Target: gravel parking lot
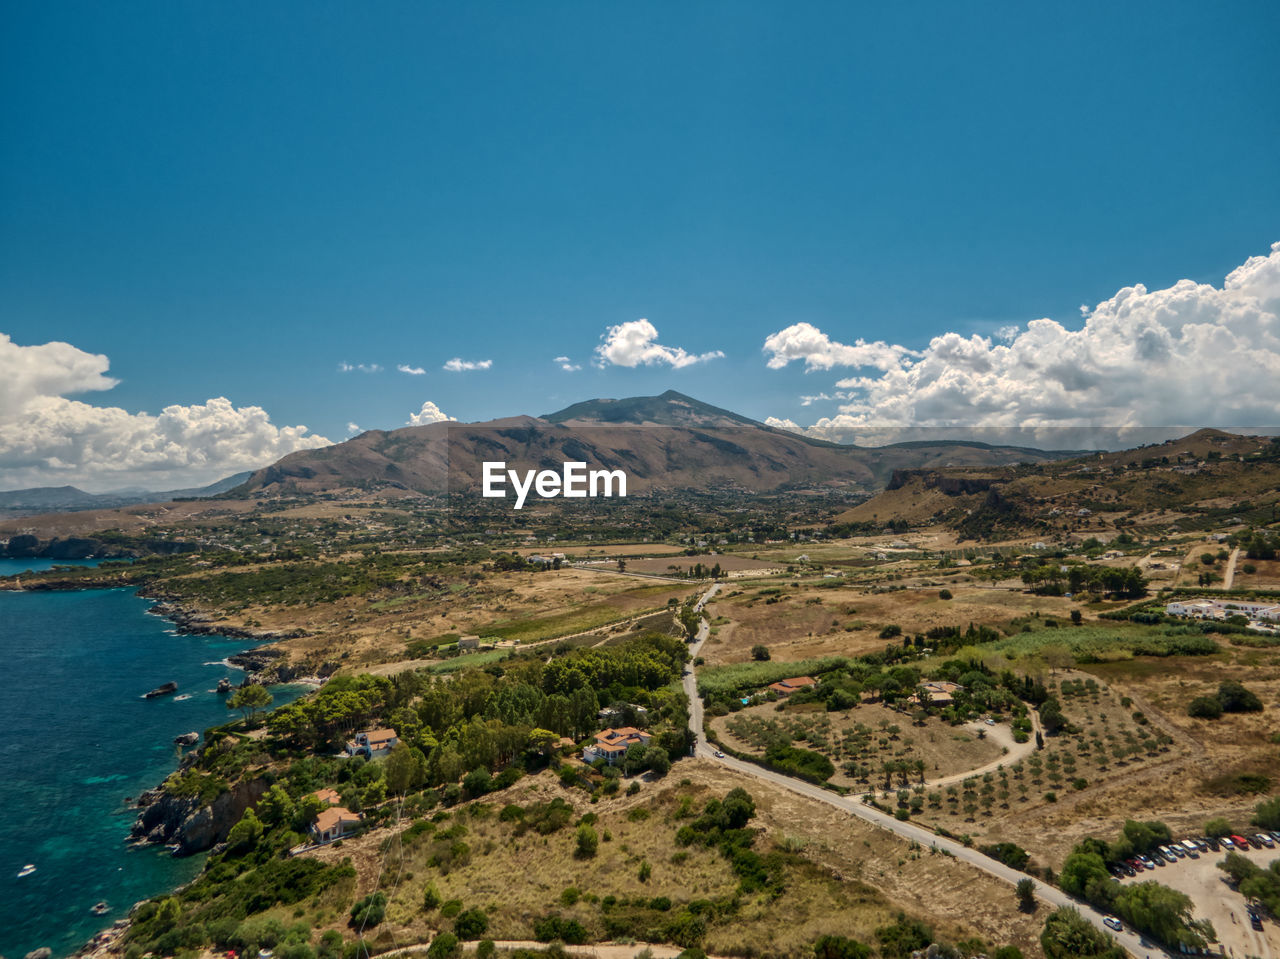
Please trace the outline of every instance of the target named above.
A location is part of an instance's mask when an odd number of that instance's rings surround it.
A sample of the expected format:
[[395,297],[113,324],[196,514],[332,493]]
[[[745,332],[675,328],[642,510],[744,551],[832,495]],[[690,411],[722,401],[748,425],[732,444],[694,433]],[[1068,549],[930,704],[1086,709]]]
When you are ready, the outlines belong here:
[[[1261,959],[1280,959],[1280,923],[1264,917],[1262,932],[1252,929],[1247,915],[1243,895],[1227,886],[1224,873],[1216,866],[1225,859],[1226,852],[1201,852],[1199,860],[1181,859],[1177,862],[1121,880],[1124,884],[1153,880],[1189,895],[1195,905],[1195,917],[1211,919],[1226,955],[1235,959],[1254,957]],[[1263,868],[1280,858],[1280,850],[1262,849],[1241,853]]]

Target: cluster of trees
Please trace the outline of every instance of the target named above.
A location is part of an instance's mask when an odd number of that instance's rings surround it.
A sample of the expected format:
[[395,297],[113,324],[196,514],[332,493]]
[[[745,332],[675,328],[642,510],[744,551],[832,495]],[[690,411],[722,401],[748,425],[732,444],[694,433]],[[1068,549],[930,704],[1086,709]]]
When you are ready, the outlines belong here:
[[1172,832],[1163,822],[1128,820],[1124,825],[1120,836],[1111,843],[1091,838],[1077,844],[1064,863],[1058,880],[1064,890],[1122,918],[1136,929],[1153,937],[1170,949],[1201,948],[1216,937],[1208,920],[1192,920],[1193,903],[1188,896],[1154,881],[1147,881],[1123,886],[1111,876],[1108,865],[1117,863],[1172,841]]
[[504,662],[484,669],[462,670],[449,679],[434,679],[415,672],[393,677],[336,677],[313,696],[273,711],[267,721],[268,729],[286,742],[313,748],[337,743],[376,721],[393,727],[408,752],[398,750],[387,765],[395,786],[407,780],[409,788],[457,782],[466,773],[479,769],[494,771],[518,762],[535,769],[550,759],[561,736],[578,740],[596,731],[601,704],[619,702],[643,704],[662,726],[657,735],[648,768],[687,751],[684,701],[667,687],[681,674],[688,648],[678,639],[651,632],[621,646],[570,651],[547,662],[534,658]]
[[698,844],[717,849],[730,863],[739,880],[739,893],[746,894],[766,890],[776,895],[783,891],[784,881],[781,856],[774,852],[762,857],[752,849],[755,834],[745,827],[755,815],[754,799],[743,788],[734,788],[722,800],[713,798],[707,802],[701,815],[690,824],[680,827],[675,838],[677,845],[684,846]]
[[1189,716],[1196,718],[1219,719],[1225,712],[1256,712],[1264,710],[1263,704],[1256,694],[1249,690],[1236,680],[1226,680],[1221,682],[1216,694],[1196,697],[1189,703],[1187,711]]
[[1260,867],[1241,854],[1231,851],[1219,866],[1229,877],[1246,899],[1257,899],[1273,916],[1280,915],[1280,860],[1273,861],[1268,868]]
[[1063,595],[1068,592],[1074,594],[1085,592],[1117,598],[1141,598],[1147,594],[1147,580],[1138,567],[1070,566],[1064,574],[1059,564],[1047,564],[1022,571],[1022,581],[1037,595]]

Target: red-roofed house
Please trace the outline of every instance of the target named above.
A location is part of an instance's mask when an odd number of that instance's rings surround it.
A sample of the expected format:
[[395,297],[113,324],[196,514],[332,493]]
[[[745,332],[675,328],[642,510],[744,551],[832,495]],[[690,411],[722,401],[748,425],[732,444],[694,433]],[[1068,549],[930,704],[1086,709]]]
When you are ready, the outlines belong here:
[[330,806],[319,813],[314,824],[310,828],[310,832],[314,840],[322,843],[330,842],[348,835],[361,821],[361,816],[340,806]]
[[315,797],[327,806],[336,806],[341,804],[341,797],[336,790],[329,788],[323,788],[310,794]]
[[589,763],[602,758],[610,765],[614,765],[621,761],[627,750],[633,745],[647,745],[652,737],[647,732],[631,727],[610,728],[596,734],[595,743],[583,749],[583,760]]
[[812,687],[818,685],[817,680],[807,676],[795,677],[797,678],[784,679],[769,685],[768,688],[775,691],[779,696],[787,696],[798,690]]

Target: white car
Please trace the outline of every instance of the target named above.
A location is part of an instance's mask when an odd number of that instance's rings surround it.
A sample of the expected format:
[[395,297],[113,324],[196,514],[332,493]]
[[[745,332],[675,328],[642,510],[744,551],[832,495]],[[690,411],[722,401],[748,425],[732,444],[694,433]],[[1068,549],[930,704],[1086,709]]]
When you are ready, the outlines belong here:
[[721,751],[715,750],[713,754],[716,758],[721,759],[725,758],[725,754]]
[[996,725],[996,721],[990,717],[985,720],[986,725],[991,726]]
[[1116,917],[1106,916],[1103,920],[1104,925],[1116,931],[1123,931],[1123,925]]

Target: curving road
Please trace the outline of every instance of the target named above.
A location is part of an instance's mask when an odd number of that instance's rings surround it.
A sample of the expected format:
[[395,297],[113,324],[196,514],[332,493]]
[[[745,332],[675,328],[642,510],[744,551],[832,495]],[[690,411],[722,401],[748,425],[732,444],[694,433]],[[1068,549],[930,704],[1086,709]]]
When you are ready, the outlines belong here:
[[[714,761],[745,776],[765,781],[849,813],[893,833],[899,837],[945,853],[1011,885],[1028,878],[1033,878],[1037,899],[1054,907],[1073,906],[1100,930],[1113,936],[1120,945],[1138,959],[1150,959],[1155,956],[1173,959],[1172,955],[1126,927],[1122,933],[1109,929],[1103,923],[1104,914],[1058,889],[990,858],[963,844],[940,836],[914,823],[900,821],[890,815],[823,788],[729,756],[716,756],[703,731],[703,704],[696,691],[696,673],[692,663],[709,633],[709,624],[704,616],[690,649],[691,661],[683,676],[683,686],[690,703],[690,729],[695,738],[694,756]],[[719,589],[721,584],[714,584],[700,599],[694,608],[700,611]]]

